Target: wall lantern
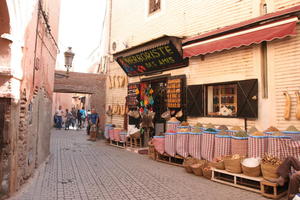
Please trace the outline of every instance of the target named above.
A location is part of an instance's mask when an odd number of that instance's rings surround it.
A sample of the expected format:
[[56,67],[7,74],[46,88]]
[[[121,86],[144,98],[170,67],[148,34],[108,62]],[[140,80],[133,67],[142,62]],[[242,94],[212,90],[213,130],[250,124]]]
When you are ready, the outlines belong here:
[[69,71],[69,70],[72,66],[72,62],[75,54],[72,52],[72,47],[68,47],[68,49],[65,53],[64,51],[65,62],[65,66],[67,70],[67,75]]

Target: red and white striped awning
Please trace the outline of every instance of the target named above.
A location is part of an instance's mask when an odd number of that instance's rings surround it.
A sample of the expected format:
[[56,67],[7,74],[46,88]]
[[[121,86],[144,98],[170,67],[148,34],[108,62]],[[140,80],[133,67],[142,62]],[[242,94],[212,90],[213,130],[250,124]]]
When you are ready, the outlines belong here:
[[296,33],[296,24],[298,20],[298,17],[292,17],[281,20],[279,20],[267,23],[250,28],[227,34],[226,34],[208,39],[201,39],[194,43],[190,42],[183,46],[183,57],[189,57],[211,53],[224,50],[228,50],[233,48],[237,48],[243,46],[248,46],[252,44],[258,44],[264,41],[271,41],[275,39],[278,39],[297,34]]

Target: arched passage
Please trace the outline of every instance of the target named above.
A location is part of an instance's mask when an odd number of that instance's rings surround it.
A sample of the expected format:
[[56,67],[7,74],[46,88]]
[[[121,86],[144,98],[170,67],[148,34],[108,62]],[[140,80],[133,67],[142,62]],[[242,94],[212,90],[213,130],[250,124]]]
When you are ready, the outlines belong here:
[[6,34],[10,33],[10,22],[9,13],[7,5],[6,0],[0,0],[0,67],[3,66],[7,66],[9,62],[10,54],[10,50],[9,45],[11,42],[11,41],[6,39],[1,36],[6,33]]

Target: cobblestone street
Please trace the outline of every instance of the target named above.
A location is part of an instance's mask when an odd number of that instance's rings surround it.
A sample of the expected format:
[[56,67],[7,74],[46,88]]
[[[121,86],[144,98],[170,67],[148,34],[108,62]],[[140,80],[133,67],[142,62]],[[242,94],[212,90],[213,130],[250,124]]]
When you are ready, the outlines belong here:
[[128,199],[147,200],[153,199],[158,200],[176,199],[180,200],[187,199],[191,200],[195,199],[212,200],[240,199],[255,200],[264,199],[258,194],[223,185],[186,173],[183,168],[169,165],[153,161],[146,156],[136,154],[125,150],[110,146],[101,141],[95,143],[87,141],[84,132],[74,131],[63,131],[52,131],[51,150],[51,155],[49,161],[37,171],[34,177],[24,186],[23,190],[10,199],[15,200],[91,200],[99,199],[114,200]]

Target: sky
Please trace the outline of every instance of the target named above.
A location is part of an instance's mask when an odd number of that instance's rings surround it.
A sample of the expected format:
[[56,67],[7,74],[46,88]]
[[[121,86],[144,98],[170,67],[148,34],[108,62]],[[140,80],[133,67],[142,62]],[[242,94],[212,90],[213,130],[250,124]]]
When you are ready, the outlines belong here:
[[84,69],[88,63],[87,59],[91,52],[100,45],[104,17],[105,11],[106,0],[61,0],[60,24],[59,27],[59,37],[60,55],[58,56],[57,69],[63,69],[64,61],[63,52],[65,52],[69,46],[70,46],[75,54],[72,71],[78,71],[84,72]]

